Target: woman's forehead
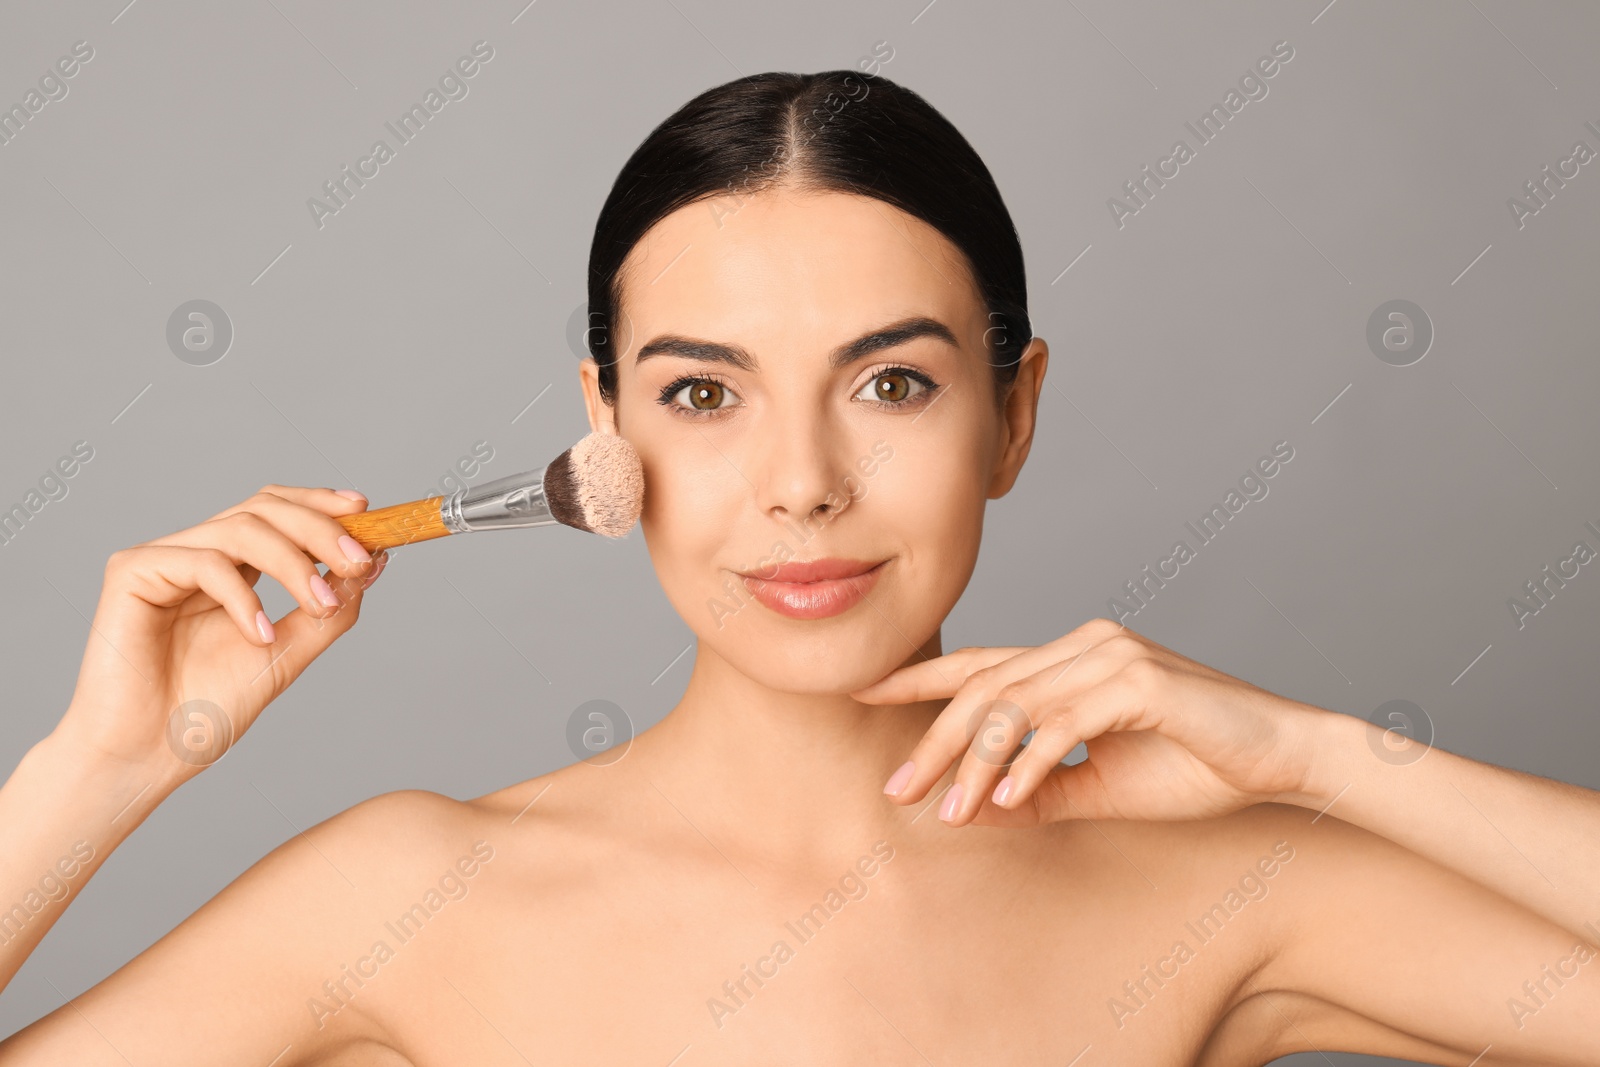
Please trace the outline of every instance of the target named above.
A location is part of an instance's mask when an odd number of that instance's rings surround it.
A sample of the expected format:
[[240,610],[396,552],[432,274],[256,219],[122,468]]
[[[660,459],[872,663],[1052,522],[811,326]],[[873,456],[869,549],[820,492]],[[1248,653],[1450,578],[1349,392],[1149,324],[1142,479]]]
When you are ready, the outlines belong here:
[[956,328],[974,314],[977,295],[963,255],[936,229],[884,202],[846,194],[797,194],[786,192],[751,197],[729,205],[701,201],[667,215],[635,246],[619,279],[621,302],[638,344],[661,332],[718,339],[765,337],[777,343],[847,334],[913,314],[927,314]]

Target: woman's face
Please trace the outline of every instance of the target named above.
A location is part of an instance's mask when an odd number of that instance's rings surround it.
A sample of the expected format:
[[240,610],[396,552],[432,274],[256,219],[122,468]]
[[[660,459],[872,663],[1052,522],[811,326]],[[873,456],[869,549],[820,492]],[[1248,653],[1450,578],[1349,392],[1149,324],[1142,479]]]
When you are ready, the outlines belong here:
[[[612,423],[641,456],[647,486],[641,524],[662,588],[701,643],[754,681],[790,693],[845,693],[871,683],[915,655],[957,601],[977,561],[985,501],[1008,491],[1027,453],[1046,352],[1033,340],[1007,406],[998,408],[984,335],[991,324],[960,252],[931,226],[881,201],[843,194],[774,190],[740,200],[732,197],[693,204],[663,218],[633,249],[623,273],[616,407],[600,402],[594,362],[581,364],[592,426]],[[862,576],[808,583],[795,564],[826,559],[874,569]]]

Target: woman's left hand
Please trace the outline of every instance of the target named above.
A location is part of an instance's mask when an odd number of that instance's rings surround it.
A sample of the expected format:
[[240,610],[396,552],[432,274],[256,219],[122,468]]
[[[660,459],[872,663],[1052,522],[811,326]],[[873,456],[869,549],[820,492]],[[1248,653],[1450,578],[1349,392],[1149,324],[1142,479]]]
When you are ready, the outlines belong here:
[[[1071,818],[1166,820],[1211,818],[1261,802],[1305,800],[1318,718],[1334,713],[1284,698],[1187,658],[1108,619],[1096,619],[1041,647],[968,647],[896,671],[851,696],[865,703],[896,704],[953,697],[912,753],[909,780],[902,766],[885,789],[898,804],[918,801],[965,752],[939,816],[952,825],[1028,826]],[[1089,759],[1069,767],[1059,763],[1080,741],[1086,744]],[[1008,768],[1005,764],[1029,730],[1037,732]]]

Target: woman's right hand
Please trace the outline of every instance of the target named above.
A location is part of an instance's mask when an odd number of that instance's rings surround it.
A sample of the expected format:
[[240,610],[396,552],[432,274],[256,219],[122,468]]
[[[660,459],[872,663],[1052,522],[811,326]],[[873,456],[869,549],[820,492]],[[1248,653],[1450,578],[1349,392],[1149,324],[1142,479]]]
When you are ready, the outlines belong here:
[[[365,511],[367,500],[328,489],[268,485],[255,495],[198,525],[117,551],[110,558],[72,701],[55,732],[75,752],[125,765],[169,792],[214,762],[249,728],[264,707],[294,681],[311,661],[357,621],[365,589],[386,563],[386,552],[370,557],[334,517]],[[253,588],[263,572],[279,582],[300,605],[273,625]],[[317,561],[329,567],[326,580],[318,573]]]

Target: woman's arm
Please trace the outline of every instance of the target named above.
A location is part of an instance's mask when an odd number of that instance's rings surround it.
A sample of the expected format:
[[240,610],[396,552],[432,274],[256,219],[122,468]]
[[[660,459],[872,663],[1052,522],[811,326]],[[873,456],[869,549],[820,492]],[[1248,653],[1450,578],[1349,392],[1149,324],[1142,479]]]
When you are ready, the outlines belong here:
[[156,783],[134,766],[73,749],[52,733],[27,752],[0,792],[0,989],[6,986],[47,932],[115,848],[167,797],[171,787]]
[[1244,869],[1273,841],[1278,864],[1257,885],[1260,897],[1226,922],[1228,940],[1238,933],[1251,940],[1253,965],[1238,977],[1233,1019],[1265,1060],[1297,1052],[1358,1052],[1430,1063],[1504,1067],[1592,1067],[1600,1058],[1600,957],[1562,927],[1476,881],[1383,836],[1337,818],[1338,805],[1325,815],[1296,806],[1263,803],[1225,817],[1201,841],[1198,855],[1215,882]]
[[[912,755],[914,771],[894,800],[915,803],[958,758],[962,762],[940,816],[953,824],[1027,825],[1069,818],[1193,819],[1219,815],[1262,802],[1282,802],[1337,815],[1483,885],[1576,935],[1600,939],[1600,793],[1477,762],[1415,742],[1362,720],[1279,696],[1191,660],[1110,620],[1096,619],[1051,644],[1030,648],[968,648],[900,669],[854,696],[873,703],[953,697]],[[1071,767],[1058,762],[1081,741],[1091,758]],[[1009,765],[1007,759],[1030,729],[1034,737]]]
[[[251,725],[264,708],[358,619],[365,589],[381,570],[386,556],[373,557],[347,535],[336,517],[365,509],[365,498],[333,490],[269,485],[250,498],[190,528],[118,551],[110,557],[71,702],[52,734],[29,750],[0,792],[0,989],[7,984],[71,900],[115,848],[172,792],[216,761]],[[301,605],[273,625],[253,587],[265,573],[280,582]],[[326,562],[331,586],[316,566]]]
[[1320,812],[1324,811],[1387,838],[1519,904],[1600,950],[1600,792],[1483,763],[1436,748],[1426,748],[1400,734],[1349,716],[1324,713],[1305,722],[1311,753],[1304,787],[1288,790],[1278,799]]
[[[1425,750],[1363,721],[1281,697],[1188,659],[1109,620],[1096,619],[1051,644],[1030,648],[968,648],[903,668],[854,695],[868,704],[952,698],[886,789],[899,804],[919,802],[955,761],[961,764],[939,813],[951,825],[1031,826],[1062,819],[1197,819],[1253,811],[1293,812],[1313,860],[1295,868],[1310,884],[1289,898],[1292,914],[1257,978],[1264,1003],[1289,990],[1311,1007],[1303,1023],[1283,1017],[1299,1048],[1319,1047],[1308,1035],[1320,1033],[1344,1049],[1405,1054],[1404,1033],[1497,1064],[1600,1062],[1600,946],[1600,794],[1482,764],[1436,749]],[[1081,741],[1090,758],[1070,767],[1059,762]],[[1013,758],[1013,751],[1031,729],[1033,739]]]
[[[388,1020],[410,1018],[420,995],[406,975],[427,972],[429,937],[422,948],[407,947],[392,930],[427,891],[472,848],[469,808],[453,799],[422,791],[403,791],[372,798],[292,837],[255,864],[163,937],[98,984],[0,1043],[0,1067],[126,1067],[130,1064],[190,1067],[220,1063],[283,1067],[325,1062],[402,1064]],[[392,958],[412,961],[390,967]]]

